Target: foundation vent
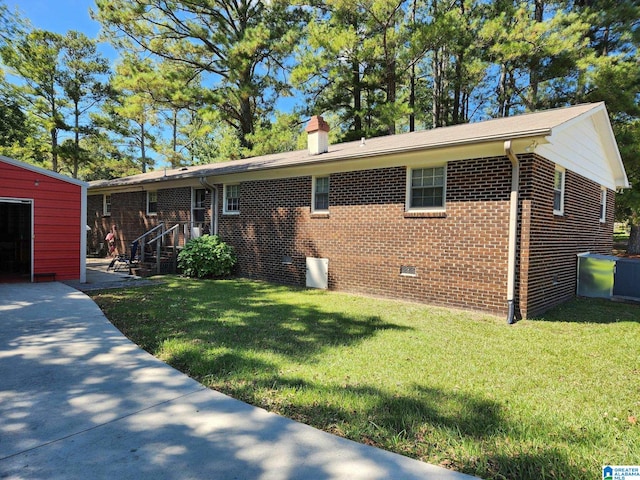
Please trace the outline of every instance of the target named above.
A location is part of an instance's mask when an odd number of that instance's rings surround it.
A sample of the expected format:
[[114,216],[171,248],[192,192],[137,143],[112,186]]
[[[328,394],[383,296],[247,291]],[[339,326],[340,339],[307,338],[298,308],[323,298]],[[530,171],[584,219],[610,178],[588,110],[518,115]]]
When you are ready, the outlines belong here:
[[413,276],[413,277],[417,276],[416,271],[416,267],[414,266],[401,266],[400,269],[400,275],[403,276]]

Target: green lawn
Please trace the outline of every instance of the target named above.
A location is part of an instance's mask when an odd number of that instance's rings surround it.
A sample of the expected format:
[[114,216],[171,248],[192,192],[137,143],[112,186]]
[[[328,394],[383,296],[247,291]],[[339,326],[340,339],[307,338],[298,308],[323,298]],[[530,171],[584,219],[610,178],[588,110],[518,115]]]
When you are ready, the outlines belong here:
[[111,321],[141,347],[208,386],[242,400],[348,438],[467,473],[493,479],[600,479],[602,464],[640,464],[640,397],[640,307],[603,301],[579,300],[552,311],[542,319],[507,325],[504,319],[476,313],[316,290],[310,291],[241,280],[210,281],[169,277],[159,286],[97,292],[92,295]]

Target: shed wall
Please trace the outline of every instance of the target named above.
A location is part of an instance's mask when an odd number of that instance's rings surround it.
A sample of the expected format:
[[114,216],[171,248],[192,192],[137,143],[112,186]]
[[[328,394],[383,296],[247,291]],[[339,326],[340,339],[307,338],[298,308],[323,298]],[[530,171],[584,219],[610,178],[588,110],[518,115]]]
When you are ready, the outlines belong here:
[[87,234],[82,228],[81,214],[82,190],[80,186],[12,165],[0,161],[0,196],[33,200],[34,247],[33,256],[34,274],[55,272],[57,280],[79,279],[80,275],[81,236]]

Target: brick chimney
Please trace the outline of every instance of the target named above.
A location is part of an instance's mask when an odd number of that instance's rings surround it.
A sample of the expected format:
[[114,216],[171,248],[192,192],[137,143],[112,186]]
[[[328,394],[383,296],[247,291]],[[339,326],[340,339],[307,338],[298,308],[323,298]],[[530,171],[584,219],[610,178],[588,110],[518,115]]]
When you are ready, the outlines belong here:
[[308,135],[308,150],[311,155],[316,155],[328,152],[328,148],[329,144],[328,139],[328,133],[330,129],[328,124],[321,116],[317,115],[311,118],[307,127],[305,128]]

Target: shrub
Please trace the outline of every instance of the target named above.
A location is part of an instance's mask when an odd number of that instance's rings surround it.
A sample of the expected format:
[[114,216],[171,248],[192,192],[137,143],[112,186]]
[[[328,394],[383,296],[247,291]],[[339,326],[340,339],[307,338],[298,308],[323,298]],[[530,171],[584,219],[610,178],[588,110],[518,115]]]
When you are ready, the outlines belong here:
[[189,240],[178,256],[178,266],[186,276],[199,278],[210,277],[217,277],[229,275],[237,261],[233,247],[222,241],[218,235],[203,235],[203,236]]

